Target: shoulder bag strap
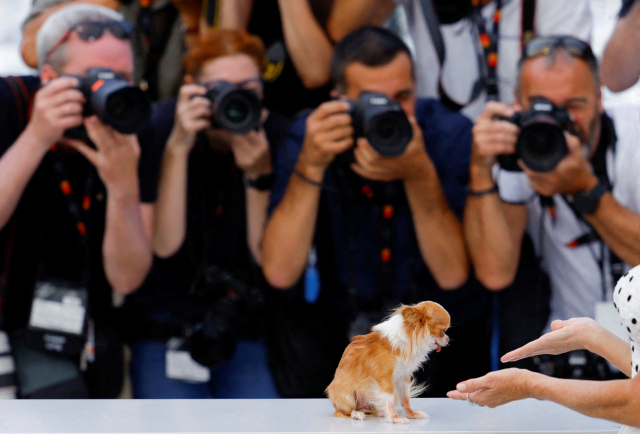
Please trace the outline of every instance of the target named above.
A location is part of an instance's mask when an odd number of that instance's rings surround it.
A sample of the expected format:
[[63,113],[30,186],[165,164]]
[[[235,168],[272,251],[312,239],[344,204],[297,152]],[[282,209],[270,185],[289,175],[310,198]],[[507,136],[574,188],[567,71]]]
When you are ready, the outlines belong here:
[[524,53],[524,49],[526,45],[529,41],[535,37],[534,20],[535,22],[535,12],[536,4],[535,0],[522,0],[522,24],[521,47],[521,53]]

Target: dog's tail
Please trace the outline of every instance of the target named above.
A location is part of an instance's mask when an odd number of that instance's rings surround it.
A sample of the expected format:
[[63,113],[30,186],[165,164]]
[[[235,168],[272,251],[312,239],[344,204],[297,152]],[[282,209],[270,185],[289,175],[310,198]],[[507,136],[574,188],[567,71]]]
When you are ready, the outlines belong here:
[[415,379],[413,377],[411,380],[410,390],[409,394],[411,398],[417,397],[418,396],[427,390],[429,386],[427,382],[421,383],[416,383]]
[[356,397],[352,390],[350,393],[341,388],[337,387],[333,381],[327,388],[325,392],[332,403],[336,410],[334,414],[335,417],[351,417],[351,412],[356,409]]
[[351,415],[346,413],[345,412],[341,410],[337,410],[333,415],[334,417],[349,418],[351,417]]

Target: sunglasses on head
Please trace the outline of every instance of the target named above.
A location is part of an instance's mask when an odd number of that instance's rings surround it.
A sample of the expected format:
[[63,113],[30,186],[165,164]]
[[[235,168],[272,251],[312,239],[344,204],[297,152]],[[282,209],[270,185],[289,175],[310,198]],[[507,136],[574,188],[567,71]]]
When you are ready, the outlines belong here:
[[540,56],[546,56],[555,53],[557,49],[561,47],[571,55],[591,63],[595,64],[596,59],[590,45],[572,36],[559,35],[559,36],[538,37],[533,39],[525,46],[524,53],[524,58],[528,59]]
[[119,39],[129,39],[133,36],[134,26],[130,23],[126,21],[89,21],[72,25],[54,46],[50,49],[45,58],[45,63],[47,63],[52,54],[65,42],[69,39],[70,35],[74,32],[84,41],[93,42],[99,39],[103,36],[105,31],[109,31],[113,36]]

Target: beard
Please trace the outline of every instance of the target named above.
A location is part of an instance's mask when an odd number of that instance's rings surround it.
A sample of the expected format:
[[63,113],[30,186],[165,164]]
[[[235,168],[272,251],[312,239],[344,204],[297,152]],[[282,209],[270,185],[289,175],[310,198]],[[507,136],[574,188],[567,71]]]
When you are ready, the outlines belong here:
[[601,128],[601,114],[596,110],[594,110],[594,115],[588,125],[588,130],[586,130],[579,125],[574,125],[574,133],[579,138],[585,159],[589,159],[592,155],[600,138]]

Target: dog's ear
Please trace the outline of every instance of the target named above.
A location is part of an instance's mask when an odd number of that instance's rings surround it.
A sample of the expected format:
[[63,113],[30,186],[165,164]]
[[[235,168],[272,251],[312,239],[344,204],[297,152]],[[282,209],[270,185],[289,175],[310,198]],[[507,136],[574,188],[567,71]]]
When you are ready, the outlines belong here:
[[427,321],[431,319],[429,315],[425,312],[412,306],[405,306],[402,310],[402,315],[405,323],[410,324],[415,324],[425,320]]

